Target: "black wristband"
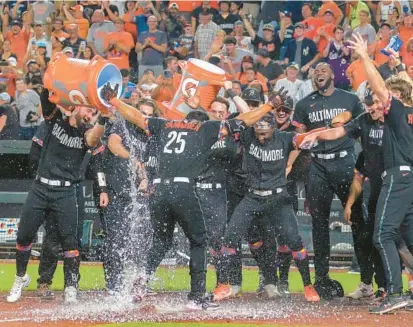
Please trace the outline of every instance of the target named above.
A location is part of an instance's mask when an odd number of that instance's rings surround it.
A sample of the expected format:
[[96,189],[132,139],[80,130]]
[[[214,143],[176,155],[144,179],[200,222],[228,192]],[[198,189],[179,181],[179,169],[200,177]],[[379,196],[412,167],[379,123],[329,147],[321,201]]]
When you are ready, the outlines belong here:
[[406,70],[405,65],[402,63],[399,64],[399,65],[394,68],[397,70],[398,74],[399,73]]
[[98,124],[104,126],[108,120],[108,118],[106,117],[104,117],[100,115],[97,121]]
[[232,89],[229,89],[228,88],[227,93],[232,100],[235,96],[237,96],[235,93]]

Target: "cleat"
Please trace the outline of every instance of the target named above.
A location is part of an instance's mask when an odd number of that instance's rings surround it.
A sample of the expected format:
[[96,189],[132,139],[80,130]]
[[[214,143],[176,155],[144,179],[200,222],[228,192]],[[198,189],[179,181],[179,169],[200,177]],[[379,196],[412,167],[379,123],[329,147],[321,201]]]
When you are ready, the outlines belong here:
[[385,288],[379,288],[374,294],[373,304],[374,303],[378,303],[383,301],[387,295],[387,294],[384,289]]
[[261,296],[266,297],[264,298],[271,299],[276,298],[281,296],[281,295],[278,290],[276,285],[272,284],[268,284],[264,286],[263,291],[263,292],[259,294]]
[[27,287],[30,283],[31,279],[29,275],[25,274],[23,277],[15,276],[15,280],[8,296],[7,297],[7,302],[12,303],[16,302],[20,299],[22,292],[23,289]]
[[54,300],[55,298],[55,296],[53,292],[48,284],[44,283],[45,284],[38,284],[38,287],[35,295],[43,300]]
[[371,298],[374,296],[374,293],[372,284],[367,285],[363,283],[360,283],[358,288],[353,292],[348,294],[347,297],[350,298],[354,299]]
[[68,304],[75,303],[79,302],[78,301],[77,296],[77,291],[76,287],[72,286],[69,286],[64,289],[64,302]]
[[277,285],[278,292],[283,296],[287,296],[291,295],[290,291],[289,290],[289,282],[287,281],[279,281]]
[[219,305],[216,303],[210,302],[204,299],[202,300],[189,300],[187,304],[185,305],[185,309],[188,311],[215,311],[219,309]]
[[413,304],[410,298],[400,295],[388,295],[378,306],[373,308],[369,310],[369,313],[374,314],[384,314],[389,313],[395,310],[404,308],[411,304]]
[[141,302],[148,292],[148,289],[147,284],[148,280],[145,275],[140,275],[142,276],[138,276],[134,283],[132,290],[132,299],[134,303],[137,303]]
[[232,286],[229,284],[219,284],[213,292],[213,300],[216,301],[220,301],[240,295],[241,291],[241,286],[237,285]]
[[307,302],[319,302],[320,300],[320,298],[318,294],[312,285],[309,285],[304,287],[304,292],[305,298]]

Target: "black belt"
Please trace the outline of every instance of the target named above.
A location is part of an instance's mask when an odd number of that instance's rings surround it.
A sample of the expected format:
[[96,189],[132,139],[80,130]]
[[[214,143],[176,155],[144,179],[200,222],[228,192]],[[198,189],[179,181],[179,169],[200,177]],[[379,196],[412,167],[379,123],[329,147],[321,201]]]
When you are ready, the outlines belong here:
[[53,180],[48,179],[40,176],[36,175],[36,180],[38,180],[41,184],[50,185],[48,186],[66,187],[70,187],[73,183],[69,181]]

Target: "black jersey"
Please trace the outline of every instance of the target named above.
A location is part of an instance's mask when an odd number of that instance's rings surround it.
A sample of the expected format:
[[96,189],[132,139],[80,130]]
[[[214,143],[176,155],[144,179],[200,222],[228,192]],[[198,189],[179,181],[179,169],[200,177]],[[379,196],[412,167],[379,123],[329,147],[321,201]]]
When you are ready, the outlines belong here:
[[348,135],[356,139],[360,137],[360,142],[364,153],[363,156],[363,160],[365,167],[365,175],[370,178],[378,177],[384,172],[383,159],[383,146],[382,148],[383,140],[384,124],[378,120],[374,121],[368,112],[360,115],[348,123],[344,127]]
[[219,28],[220,29],[225,31],[228,36],[232,31],[233,31],[235,22],[241,20],[240,16],[238,15],[230,14],[225,18],[220,14],[213,16],[213,22],[217,24]]
[[286,175],[286,170],[288,158],[290,153],[293,149],[293,139],[296,134],[295,132],[285,132],[275,131],[271,139],[262,144],[255,136],[254,128],[250,128],[241,134],[241,142],[245,148],[244,157],[245,155],[245,165],[247,176],[247,187],[262,190],[274,190],[278,188],[286,186],[287,182]]
[[159,151],[158,159],[159,165],[157,176],[162,179],[176,177],[187,177],[194,180],[198,177],[202,169],[209,154],[209,151],[214,143],[218,140],[220,130],[223,125],[220,121],[207,121],[202,123],[189,121],[179,121],[167,120],[159,118],[148,118],[147,123],[148,134],[155,137]]
[[406,165],[413,166],[413,109],[405,107],[399,100],[392,98],[391,100],[390,109],[385,116],[385,120],[383,138],[383,155],[384,169],[387,170],[394,167]]
[[44,117],[46,117],[46,123],[48,126],[48,132],[43,142],[43,149],[40,160],[37,174],[42,177],[53,180],[61,180],[73,182],[78,182],[83,179],[83,175],[81,171],[81,165],[88,149],[87,145],[84,138],[86,131],[93,126],[87,125],[82,125],[76,128],[71,126],[68,120],[55,105],[48,100],[48,90],[44,89],[41,95],[41,103]]
[[[330,96],[324,96],[317,91],[309,95],[297,103],[294,114],[293,124],[297,127],[304,128],[308,131],[318,128],[325,127],[329,125],[334,117],[343,112],[348,111],[352,113],[352,117],[356,117],[362,113],[363,111],[359,98],[355,95],[340,89],[335,89],[333,94]],[[316,146],[311,149],[311,152],[320,153],[330,153],[339,152],[345,150],[351,150],[354,146],[354,139],[347,136],[337,140],[331,141],[320,141]]]
[[227,180],[227,176],[230,169],[234,163],[237,155],[237,147],[232,137],[228,137],[218,141],[211,146],[210,152],[205,163],[205,166],[198,178],[197,181],[201,183],[218,183],[225,184]]
[[363,176],[366,177],[368,176],[365,167],[365,156],[363,151],[361,151],[358,156],[356,161],[355,168],[356,171]]
[[158,173],[159,163],[158,159],[159,155],[159,145],[156,139],[156,136],[153,136],[149,137],[148,142],[146,147],[146,151],[144,159],[144,163],[145,169],[149,182],[152,183],[153,179],[156,178],[156,177]]

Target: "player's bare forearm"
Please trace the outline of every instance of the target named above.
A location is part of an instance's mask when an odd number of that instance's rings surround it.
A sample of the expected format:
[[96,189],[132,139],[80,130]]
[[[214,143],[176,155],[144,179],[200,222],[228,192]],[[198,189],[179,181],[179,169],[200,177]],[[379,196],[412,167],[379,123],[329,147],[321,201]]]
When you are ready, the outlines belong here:
[[368,58],[362,59],[368,80],[370,86],[372,90],[379,98],[383,103],[387,103],[389,97],[389,93],[386,87],[385,82],[371,59],[367,57]]
[[250,110],[248,104],[239,96],[235,96],[233,99],[233,101],[238,111],[238,112],[243,113],[249,112]]
[[358,175],[360,174],[355,174],[352,183],[350,190],[350,193],[347,200],[346,205],[350,207],[350,209],[360,195],[362,193],[365,177]]
[[109,136],[108,143],[108,147],[111,152],[115,155],[119,157],[124,159],[128,159],[130,158],[130,154],[122,144],[122,141],[120,136],[116,134],[112,134]]
[[334,128],[322,131],[319,131],[315,133],[314,134],[318,140],[325,141],[329,141],[338,139],[343,137],[347,134],[344,128],[342,127],[336,127],[338,128]]
[[287,163],[287,167],[292,167],[292,166],[297,158],[298,158],[299,154],[300,154],[301,150],[297,148],[297,149],[290,152]]
[[105,129],[104,125],[100,125],[99,123],[96,123],[93,128],[87,131],[85,135],[85,139],[86,143],[89,147],[93,147],[97,146],[101,138],[103,137]]
[[245,125],[250,126],[254,125],[256,123],[269,112],[274,109],[272,105],[267,104],[262,105],[262,106],[255,110],[242,113],[236,119],[244,121]]
[[114,98],[110,100],[110,104],[114,106],[121,115],[127,120],[137,126],[143,130],[146,130],[146,126],[145,117],[135,108],[127,104],[116,98]]

